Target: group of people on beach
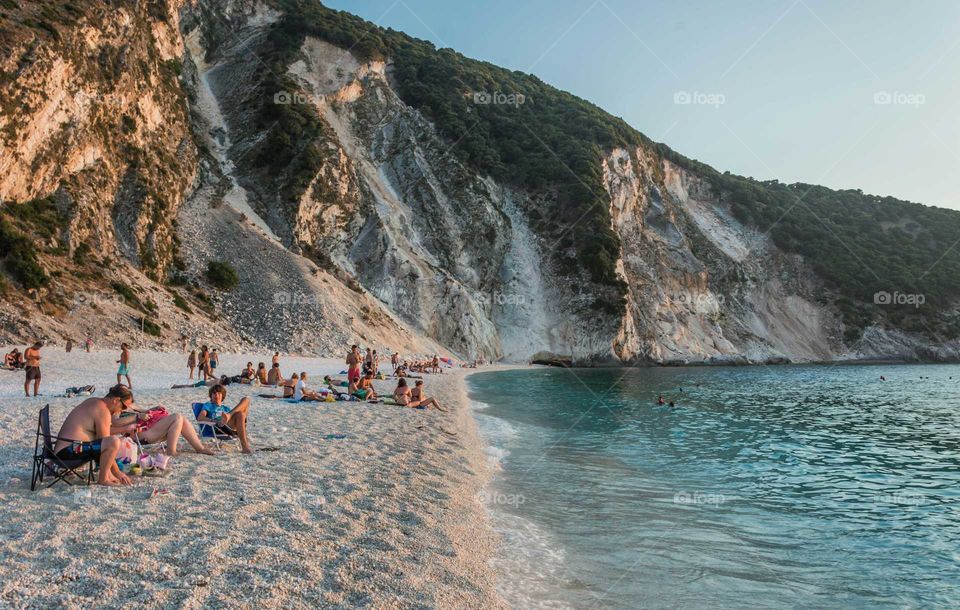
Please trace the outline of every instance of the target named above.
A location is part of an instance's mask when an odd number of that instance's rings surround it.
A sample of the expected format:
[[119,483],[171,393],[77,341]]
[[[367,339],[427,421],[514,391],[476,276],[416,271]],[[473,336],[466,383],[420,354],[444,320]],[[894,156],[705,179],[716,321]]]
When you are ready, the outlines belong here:
[[[163,406],[142,411],[134,402],[130,372],[130,351],[128,344],[122,343],[116,383],[102,398],[88,397],[70,412],[60,429],[54,451],[60,460],[91,459],[99,463],[98,483],[105,485],[129,484],[130,480],[117,463],[117,457],[124,443],[135,441],[140,446],[163,442],[165,456],[176,456],[178,442],[182,438],[198,453],[211,456],[214,452],[206,447],[192,424],[182,415],[168,412]],[[378,371],[380,360],[376,351],[368,348],[364,356],[357,345],[352,346],[346,358],[347,381],[324,376],[325,388],[315,392],[307,386],[308,374],[304,371],[286,380],[280,372],[279,352],[274,353],[270,369],[261,361],[255,369],[251,360],[238,375],[216,377],[215,372],[220,359],[217,350],[204,345],[190,353],[187,362],[191,381],[197,372],[197,382],[172,387],[209,387],[207,400],[198,410],[197,421],[209,423],[219,433],[236,436],[244,453],[252,453],[247,424],[251,402],[246,396],[234,407],[226,407],[227,385],[232,383],[251,384],[283,388],[283,397],[296,401],[344,400],[382,402],[373,385],[373,380],[387,378]],[[395,353],[390,357],[398,383],[391,397],[395,405],[416,408],[445,410],[436,398],[425,395],[423,379],[418,378],[413,387],[408,386],[406,371],[431,372],[434,359],[400,363],[399,355]],[[35,379],[35,395],[39,384],[40,349],[44,346],[39,342],[24,351],[23,358],[29,382]]]
[[[194,428],[183,415],[167,413],[165,409],[140,410],[135,405],[132,391],[127,385],[117,384],[111,388],[103,398],[92,397],[85,400],[71,411],[60,428],[54,448],[57,458],[64,461],[87,459],[97,460],[99,467],[98,483],[102,485],[130,484],[130,479],[121,469],[116,459],[123,443],[134,437],[139,445],[165,442],[164,454],[168,456],[176,456],[178,442],[181,437],[199,454],[210,455],[215,453],[204,445]],[[228,392],[223,386],[215,385],[208,391],[209,400],[203,404],[197,421],[208,422],[221,431],[238,437],[243,453],[252,453],[246,427],[250,403],[246,396],[233,408],[223,405]]]

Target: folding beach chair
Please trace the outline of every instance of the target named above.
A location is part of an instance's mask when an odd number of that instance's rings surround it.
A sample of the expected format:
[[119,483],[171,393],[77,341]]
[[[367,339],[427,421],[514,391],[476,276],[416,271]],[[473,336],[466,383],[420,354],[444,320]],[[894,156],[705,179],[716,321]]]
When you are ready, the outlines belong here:
[[[94,458],[75,459],[65,460],[58,458],[54,449],[56,442],[61,441],[78,442],[73,439],[61,438],[50,433],[49,404],[39,411],[39,414],[31,481],[31,491],[35,490],[38,483],[44,482],[44,476],[50,476],[54,478],[47,487],[51,487],[59,481],[63,481],[69,484],[73,484],[67,477],[73,474],[88,485],[94,481],[94,467],[97,462]],[[86,475],[81,472],[83,466],[87,466]]]
[[237,439],[236,432],[227,426],[210,422],[200,421],[199,417],[205,403],[192,403],[192,409],[195,419],[194,423],[201,440],[206,439],[212,439],[216,445],[218,449],[222,446],[222,443]]

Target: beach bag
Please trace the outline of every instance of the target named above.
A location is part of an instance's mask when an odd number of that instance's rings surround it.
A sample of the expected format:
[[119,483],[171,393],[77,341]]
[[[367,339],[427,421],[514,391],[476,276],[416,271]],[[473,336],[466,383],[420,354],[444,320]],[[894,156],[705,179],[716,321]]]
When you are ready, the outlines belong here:
[[121,438],[120,446],[115,459],[124,471],[130,464],[136,463],[138,456],[138,447],[134,440],[128,437]]

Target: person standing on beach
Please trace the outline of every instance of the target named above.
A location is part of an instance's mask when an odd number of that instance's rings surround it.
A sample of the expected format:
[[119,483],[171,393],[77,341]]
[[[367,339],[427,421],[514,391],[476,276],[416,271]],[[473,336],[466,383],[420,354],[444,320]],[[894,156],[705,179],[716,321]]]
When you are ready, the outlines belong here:
[[392,355],[391,358],[391,364],[393,369],[395,370],[399,365],[399,353],[395,351]]
[[380,358],[378,354],[377,350],[374,350],[372,356],[372,370],[373,376],[376,376],[378,372],[379,362]]
[[24,350],[24,354],[26,379],[24,386],[26,396],[30,397],[29,387],[32,380],[34,387],[34,397],[37,397],[41,379],[40,361],[41,359],[40,350],[43,346],[42,342],[37,341],[30,347]]
[[65,349],[66,353],[71,353],[72,351],[73,346],[73,342],[71,338],[67,338]]
[[372,353],[371,348],[367,347],[363,362],[363,373],[365,374],[371,370],[373,366],[373,357]]
[[189,372],[189,379],[192,380],[194,379],[194,370],[197,365],[197,353],[195,349],[190,352],[188,357],[187,364]]
[[210,374],[212,377],[216,377],[215,370],[219,364],[219,356],[218,352],[215,347],[210,353],[209,358],[209,364]]
[[348,381],[351,384],[355,384],[360,378],[360,364],[362,360],[358,345],[352,345],[351,349],[346,358],[346,363],[348,367]]
[[93,341],[92,338],[88,337],[85,342],[85,349],[87,353],[90,353],[93,345]]
[[205,382],[210,377],[209,362],[209,353],[207,345],[202,345],[200,350],[198,364],[198,379],[201,373]]
[[132,383],[129,372],[129,365],[130,357],[128,344],[124,343],[121,344],[121,350],[120,359],[116,362],[120,364],[117,374],[117,385],[121,384],[121,377],[126,377],[127,383],[127,387],[132,390]]

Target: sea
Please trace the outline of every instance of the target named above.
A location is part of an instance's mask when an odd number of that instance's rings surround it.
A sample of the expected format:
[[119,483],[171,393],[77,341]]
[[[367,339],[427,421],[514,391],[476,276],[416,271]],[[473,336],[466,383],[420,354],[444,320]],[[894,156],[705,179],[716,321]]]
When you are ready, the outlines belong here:
[[960,365],[791,365],[785,366],[593,369],[544,368],[477,373],[467,378],[472,405],[495,474],[482,497],[503,542],[494,561],[501,594],[515,608],[960,608]]

